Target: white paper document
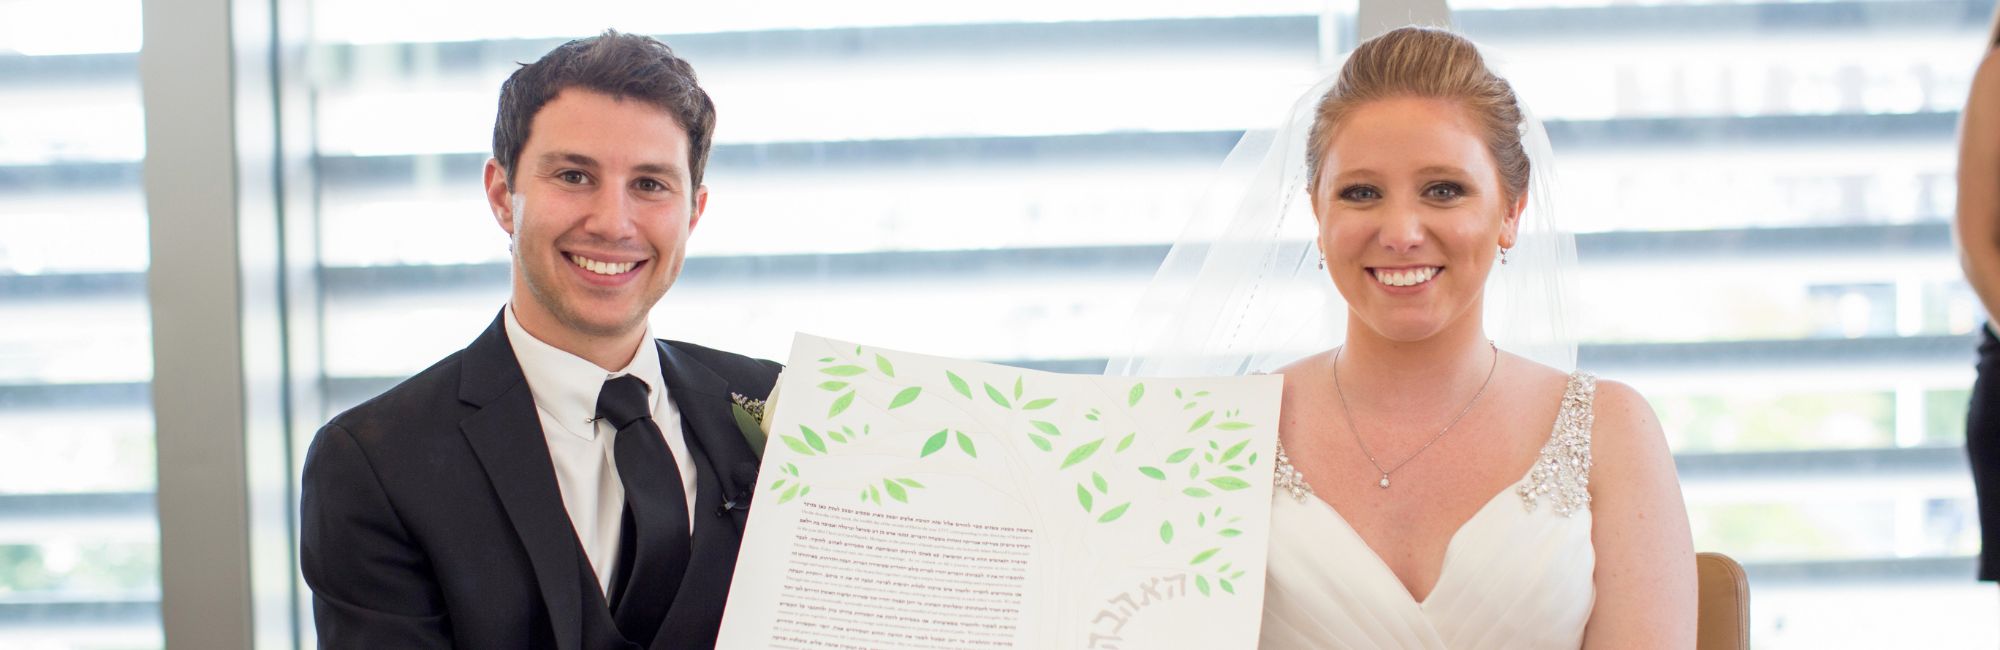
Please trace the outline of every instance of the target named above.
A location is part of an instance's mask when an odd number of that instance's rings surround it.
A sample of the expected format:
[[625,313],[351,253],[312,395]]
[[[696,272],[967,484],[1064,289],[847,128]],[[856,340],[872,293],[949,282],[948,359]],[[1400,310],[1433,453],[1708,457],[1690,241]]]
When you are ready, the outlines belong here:
[[780,383],[770,433],[717,647],[722,648],[866,648],[870,649],[1061,648],[1147,649],[1255,647],[1261,610],[1281,377],[1155,379],[1057,374],[892,351],[800,334]]

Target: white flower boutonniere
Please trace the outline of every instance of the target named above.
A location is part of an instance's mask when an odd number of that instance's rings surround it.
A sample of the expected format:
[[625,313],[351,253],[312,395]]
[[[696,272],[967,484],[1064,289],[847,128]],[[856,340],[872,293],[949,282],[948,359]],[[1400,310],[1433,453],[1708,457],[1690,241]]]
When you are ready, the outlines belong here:
[[778,382],[774,382],[771,392],[764,400],[753,399],[738,393],[731,393],[732,411],[740,432],[753,451],[760,459],[768,437],[771,419],[774,413],[782,378],[782,372]]

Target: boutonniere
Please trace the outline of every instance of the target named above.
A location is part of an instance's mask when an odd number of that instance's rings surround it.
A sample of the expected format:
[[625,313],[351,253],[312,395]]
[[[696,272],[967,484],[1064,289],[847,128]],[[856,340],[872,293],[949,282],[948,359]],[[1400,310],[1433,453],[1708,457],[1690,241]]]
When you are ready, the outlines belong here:
[[775,409],[778,393],[778,384],[774,383],[772,390],[767,398],[759,400],[731,392],[732,411],[740,433],[760,460],[769,434],[770,418]]

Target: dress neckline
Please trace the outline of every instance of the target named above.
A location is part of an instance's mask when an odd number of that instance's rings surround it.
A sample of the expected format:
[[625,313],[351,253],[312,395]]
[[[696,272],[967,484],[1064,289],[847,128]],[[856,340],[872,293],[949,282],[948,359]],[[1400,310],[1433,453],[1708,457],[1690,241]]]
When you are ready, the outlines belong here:
[[[1595,387],[1594,375],[1577,370],[1569,375],[1559,411],[1551,428],[1549,438],[1521,478],[1503,487],[1486,500],[1477,511],[1456,526],[1447,540],[1436,578],[1423,598],[1419,599],[1372,546],[1333,505],[1315,494],[1303,474],[1292,465],[1281,441],[1277,442],[1274,466],[1274,488],[1291,492],[1290,496],[1308,508],[1315,504],[1352,535],[1376,566],[1401,588],[1401,592],[1420,608],[1430,601],[1445,580],[1453,552],[1463,534],[1490,511],[1511,491],[1521,496],[1525,510],[1534,511],[1541,496],[1556,495],[1555,513],[1568,517],[1588,509],[1589,432],[1592,421],[1591,405]],[[1550,483],[1574,480],[1578,484],[1567,486]],[[1571,493],[1572,489],[1582,493],[1580,500]],[[1577,467],[1580,438],[1581,468]]]

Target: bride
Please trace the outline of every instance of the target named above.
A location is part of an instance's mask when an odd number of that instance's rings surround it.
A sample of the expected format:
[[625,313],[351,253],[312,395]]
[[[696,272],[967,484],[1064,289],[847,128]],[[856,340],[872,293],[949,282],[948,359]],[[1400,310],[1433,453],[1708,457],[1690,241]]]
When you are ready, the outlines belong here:
[[1574,247],[1549,210],[1547,137],[1470,41],[1444,30],[1409,26],[1361,43],[1337,75],[1302,99],[1286,129],[1248,136],[1225,165],[1224,179],[1164,264],[1141,307],[1157,349],[1113,364],[1112,372],[1161,375],[1254,371],[1283,358],[1284,387],[1262,645],[1267,648],[1692,648],[1695,628],[1695,571],[1688,524],[1670,453],[1651,408],[1631,387],[1576,371],[1565,315]]

